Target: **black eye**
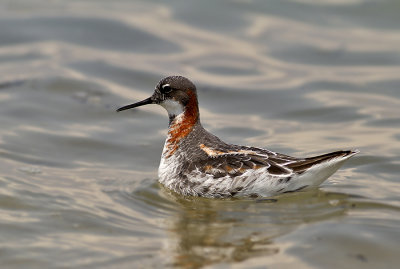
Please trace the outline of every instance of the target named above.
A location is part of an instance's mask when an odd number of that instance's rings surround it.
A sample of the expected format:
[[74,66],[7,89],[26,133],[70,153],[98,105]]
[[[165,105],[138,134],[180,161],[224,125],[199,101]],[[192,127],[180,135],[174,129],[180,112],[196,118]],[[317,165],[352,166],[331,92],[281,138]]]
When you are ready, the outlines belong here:
[[170,85],[168,84],[164,84],[163,86],[162,84],[161,91],[163,93],[168,93],[172,91],[172,89]]

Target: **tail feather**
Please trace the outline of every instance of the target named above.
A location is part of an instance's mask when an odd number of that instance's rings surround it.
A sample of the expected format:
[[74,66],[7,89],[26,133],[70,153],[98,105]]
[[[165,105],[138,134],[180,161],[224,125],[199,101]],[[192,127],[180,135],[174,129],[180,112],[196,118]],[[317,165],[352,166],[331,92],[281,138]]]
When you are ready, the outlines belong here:
[[303,173],[313,166],[319,164],[326,162],[333,159],[340,158],[346,159],[358,153],[360,151],[354,150],[356,151],[351,150],[347,150],[345,151],[339,151],[333,152],[326,154],[321,155],[307,158],[288,164],[287,167],[293,170],[293,172],[298,173],[296,174],[301,174]]
[[329,177],[349,158],[358,153],[358,151],[353,151],[349,150],[347,151],[338,151],[326,154],[308,158],[297,161],[293,163],[289,164],[293,170],[293,172],[297,174],[297,180],[293,182],[291,189],[295,190],[301,188],[307,189],[315,187],[319,185]]

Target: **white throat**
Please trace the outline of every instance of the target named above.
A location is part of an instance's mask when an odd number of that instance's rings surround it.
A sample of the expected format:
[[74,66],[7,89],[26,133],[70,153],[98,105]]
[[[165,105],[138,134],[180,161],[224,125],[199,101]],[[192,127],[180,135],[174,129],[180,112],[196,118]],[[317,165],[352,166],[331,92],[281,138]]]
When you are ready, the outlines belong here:
[[172,100],[168,99],[159,104],[166,109],[168,113],[170,118],[173,117],[180,115],[184,111],[184,107],[177,101]]

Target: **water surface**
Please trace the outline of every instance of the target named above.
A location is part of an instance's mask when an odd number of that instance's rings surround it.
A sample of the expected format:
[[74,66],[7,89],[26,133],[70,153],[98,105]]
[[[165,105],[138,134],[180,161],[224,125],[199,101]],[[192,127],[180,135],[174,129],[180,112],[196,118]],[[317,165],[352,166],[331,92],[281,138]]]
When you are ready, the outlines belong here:
[[[213,268],[397,268],[399,263],[400,233],[400,78],[400,6],[398,1],[339,0],[231,1],[56,1],[0,1],[0,268],[158,268],[162,267]],[[262,200],[242,199],[215,200],[183,197],[170,192],[157,183],[157,170],[168,123],[166,112],[160,107],[150,106],[122,113],[114,113],[117,107],[148,97],[161,77],[173,74],[188,76],[198,87],[202,122],[207,129],[231,143],[254,145],[296,156],[319,154],[340,149],[357,148],[362,152],[346,163],[340,171],[314,191],[294,193]]]

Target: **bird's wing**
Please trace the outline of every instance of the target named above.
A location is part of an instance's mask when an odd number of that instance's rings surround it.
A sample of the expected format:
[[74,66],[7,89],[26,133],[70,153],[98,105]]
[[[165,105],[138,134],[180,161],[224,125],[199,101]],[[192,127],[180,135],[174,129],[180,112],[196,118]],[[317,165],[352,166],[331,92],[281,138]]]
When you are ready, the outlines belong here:
[[260,155],[244,153],[224,153],[226,154],[221,154],[195,162],[191,163],[189,170],[198,169],[202,172],[208,174],[212,174],[216,178],[227,176],[235,177],[243,174],[249,170],[257,170],[263,168],[272,175],[281,176],[286,176],[291,175],[292,171],[284,166],[272,160],[266,155]]
[[292,170],[293,170],[294,173],[299,174],[303,173],[311,167],[315,165],[323,163],[336,158],[343,158],[347,156],[356,154],[358,152],[354,151],[349,150],[345,151],[339,151],[333,152],[326,154],[308,158],[303,159],[299,159],[295,161],[285,164],[286,167]]

